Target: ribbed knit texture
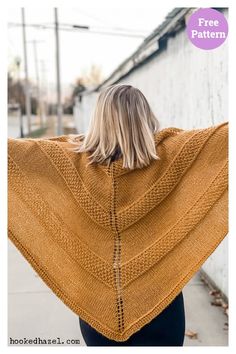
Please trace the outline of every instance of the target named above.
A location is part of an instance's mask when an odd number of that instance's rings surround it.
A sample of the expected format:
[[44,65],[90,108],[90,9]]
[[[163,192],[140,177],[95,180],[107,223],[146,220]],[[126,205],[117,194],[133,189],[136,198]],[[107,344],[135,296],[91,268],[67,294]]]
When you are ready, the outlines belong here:
[[73,146],[66,135],[38,139],[8,139],[8,236],[43,280],[60,299],[73,311],[98,331],[107,337],[117,341],[124,341],[159,314],[176,296],[228,233],[228,121],[215,126],[203,129],[185,130],[173,127],[163,129],[155,134],[156,151],[161,160],[153,160],[149,166],[131,171],[122,167],[122,157],[115,161],[108,167],[104,164],[91,165],[86,168],[88,153],[76,153],[66,149]]

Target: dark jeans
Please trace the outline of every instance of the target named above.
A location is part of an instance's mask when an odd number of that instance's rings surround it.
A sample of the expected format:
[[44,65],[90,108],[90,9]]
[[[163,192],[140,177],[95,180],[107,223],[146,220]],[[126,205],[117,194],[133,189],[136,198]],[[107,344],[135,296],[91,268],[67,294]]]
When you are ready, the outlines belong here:
[[182,290],[171,303],[156,317],[152,321],[148,323],[137,332],[132,335],[129,339],[123,342],[118,342],[107,338],[98,332],[80,318],[79,318],[82,335],[87,346],[183,346],[185,330],[185,317],[184,302]]

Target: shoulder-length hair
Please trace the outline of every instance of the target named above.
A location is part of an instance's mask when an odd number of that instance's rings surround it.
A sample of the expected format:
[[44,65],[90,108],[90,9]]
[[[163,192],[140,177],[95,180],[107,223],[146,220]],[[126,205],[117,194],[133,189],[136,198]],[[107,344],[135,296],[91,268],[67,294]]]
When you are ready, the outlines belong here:
[[116,84],[105,88],[99,94],[90,124],[86,135],[80,134],[76,136],[80,139],[75,144],[79,145],[71,150],[75,152],[90,152],[89,160],[89,164],[96,163],[104,163],[110,165],[114,158],[123,158],[123,168],[135,169],[149,165],[152,159],[160,159],[156,153],[154,134],[159,128],[159,122],[153,113],[147,100],[140,90],[130,85],[122,84]]

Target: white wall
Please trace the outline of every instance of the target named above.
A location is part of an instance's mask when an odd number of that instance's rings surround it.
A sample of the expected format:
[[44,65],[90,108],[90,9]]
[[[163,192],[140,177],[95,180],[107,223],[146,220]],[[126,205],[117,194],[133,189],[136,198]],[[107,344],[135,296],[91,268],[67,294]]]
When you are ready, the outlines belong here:
[[74,113],[76,129],[77,129],[78,133],[83,133],[87,131],[90,119],[92,116],[94,108],[96,104],[96,99],[98,95],[97,93],[93,93],[84,97],[83,98],[82,102],[77,102],[77,103],[74,107]]
[[[128,83],[138,88],[144,93],[161,124],[161,129],[170,126],[175,126],[185,129],[204,128],[228,120],[227,84],[227,42],[218,48],[214,50],[205,51],[197,48],[190,43],[184,30],[183,30],[174,37],[168,39],[167,49],[156,56],[133,72],[124,79],[119,82],[124,83]],[[220,289],[228,296],[227,283],[228,285],[227,250],[227,236],[214,253],[203,266],[204,271],[209,275]],[[82,129],[86,130],[98,95],[94,93],[84,97],[82,103],[79,108],[77,122],[77,127],[79,131]]]
[[220,245],[207,260],[203,265],[202,268],[207,274],[228,298],[228,235],[222,242]]

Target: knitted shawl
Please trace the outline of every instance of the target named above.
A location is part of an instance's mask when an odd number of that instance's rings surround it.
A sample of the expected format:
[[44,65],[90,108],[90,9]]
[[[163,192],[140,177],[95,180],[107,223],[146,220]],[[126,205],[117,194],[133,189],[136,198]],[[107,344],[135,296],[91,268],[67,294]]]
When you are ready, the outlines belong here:
[[108,166],[104,164],[93,164],[86,167],[88,161],[88,152],[76,153],[66,148],[76,147],[68,140],[77,137],[72,134],[41,138],[8,139],[8,234],[10,239],[46,284],[70,309],[107,338],[117,341],[125,341],[165,309],[173,300],[225,237],[228,232],[228,121],[208,128],[188,130],[172,127],[162,129],[154,134],[156,150],[160,160],[154,160],[144,168],[132,170],[123,167],[123,157],[119,158]]

